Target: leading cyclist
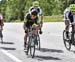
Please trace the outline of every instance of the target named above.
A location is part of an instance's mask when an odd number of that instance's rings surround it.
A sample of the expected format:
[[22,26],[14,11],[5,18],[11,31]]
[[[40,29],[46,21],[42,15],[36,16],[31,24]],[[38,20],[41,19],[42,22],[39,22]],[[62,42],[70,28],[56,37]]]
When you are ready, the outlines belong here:
[[41,17],[40,26],[41,26],[40,30],[40,34],[42,34],[42,30],[41,30],[43,23],[43,19],[42,10],[39,5],[39,2],[38,1],[34,1],[32,4],[32,7],[29,8],[29,13],[30,13],[34,10],[36,10],[38,14],[38,18],[40,16]]
[[24,22],[24,26],[23,26],[25,31],[24,42],[24,48],[25,46],[24,50],[26,48],[27,42],[28,33],[28,29],[30,29],[30,27],[35,28],[37,32],[39,30],[38,27],[39,27],[39,23],[40,23],[38,19],[37,12],[35,10],[30,13],[32,14],[28,13],[27,13],[26,17],[24,18],[26,18]]

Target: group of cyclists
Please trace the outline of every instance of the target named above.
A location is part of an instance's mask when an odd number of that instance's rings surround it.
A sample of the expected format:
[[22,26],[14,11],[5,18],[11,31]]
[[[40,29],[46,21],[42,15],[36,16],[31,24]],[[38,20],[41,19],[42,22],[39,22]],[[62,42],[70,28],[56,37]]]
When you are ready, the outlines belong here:
[[[39,2],[38,1],[34,1],[33,4],[32,8],[31,6],[30,8],[28,13],[27,13],[25,18],[27,19],[25,20],[24,25],[25,34],[24,41],[24,45],[25,47],[27,42],[27,38],[28,30],[27,29],[31,26],[35,25],[34,24],[38,25],[40,31],[39,31],[41,35],[42,31],[41,29],[42,27],[43,22],[42,19],[43,21],[42,11],[40,7],[39,6]],[[75,0],[70,0],[70,2],[68,6],[64,11],[64,15],[65,29],[67,40],[69,37],[69,27],[70,23],[75,23]],[[39,16],[41,16],[41,21],[39,23]],[[36,27],[37,29],[37,26]],[[74,27],[74,29],[75,29],[75,28]]]
[[[43,9],[41,9],[38,1],[34,1],[32,7],[30,7],[28,13],[25,15],[25,19],[23,27],[25,31],[24,42],[24,47],[26,47],[27,42],[28,30],[31,26],[32,27],[36,29],[37,32],[38,30],[41,35],[42,33],[43,17],[42,10]],[[66,37],[69,38],[69,34],[68,36],[69,31],[69,27],[70,23],[75,23],[75,0],[71,0],[68,7],[65,9],[64,14],[65,27],[66,35],[67,33]],[[0,24],[1,28],[0,26],[1,30],[3,30],[3,26],[4,26],[2,15],[0,13]],[[39,20],[39,16],[41,19],[42,20]],[[37,28],[38,28],[38,29],[37,30]]]

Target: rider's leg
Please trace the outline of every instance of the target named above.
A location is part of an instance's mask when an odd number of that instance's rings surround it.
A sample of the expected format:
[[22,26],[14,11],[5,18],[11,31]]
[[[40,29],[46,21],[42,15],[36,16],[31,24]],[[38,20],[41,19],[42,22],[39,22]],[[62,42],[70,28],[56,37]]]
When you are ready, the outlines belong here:
[[27,41],[27,35],[28,37],[27,31],[25,31],[24,42],[24,47],[26,47]]
[[2,25],[1,28],[1,38],[3,38],[3,33],[2,35],[3,27]]
[[69,38],[69,34],[68,36],[69,32],[69,24],[70,24],[69,20],[65,20],[65,27],[66,25],[65,29],[66,33],[66,37]]
[[44,24],[40,23],[39,26],[39,33],[42,34],[42,25]]

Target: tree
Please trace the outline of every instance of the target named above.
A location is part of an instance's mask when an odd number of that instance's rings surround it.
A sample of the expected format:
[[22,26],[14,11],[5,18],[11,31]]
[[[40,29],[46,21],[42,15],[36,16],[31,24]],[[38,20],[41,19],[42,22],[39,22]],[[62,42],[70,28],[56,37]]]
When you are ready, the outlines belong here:
[[[32,2],[36,0],[2,0],[0,3],[0,12],[4,15],[4,19],[7,21],[12,21],[18,19],[20,19],[22,21],[24,19],[24,15],[28,12],[28,9],[32,6]],[[47,16],[56,15],[63,14],[64,9],[68,6],[70,0],[38,0],[40,3],[40,7],[42,8],[43,14]]]

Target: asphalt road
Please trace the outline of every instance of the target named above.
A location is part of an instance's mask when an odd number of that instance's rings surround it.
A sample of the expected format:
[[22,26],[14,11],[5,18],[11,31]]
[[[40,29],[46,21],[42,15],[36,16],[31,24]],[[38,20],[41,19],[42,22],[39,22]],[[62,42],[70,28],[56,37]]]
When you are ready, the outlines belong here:
[[58,22],[60,23],[56,22],[56,23],[54,22],[52,23],[44,23],[43,27],[42,31],[43,29],[43,33],[44,34],[40,35],[41,41],[41,48],[40,52],[39,50],[36,50],[35,57],[33,59],[28,55],[27,57],[26,55],[23,49],[24,49],[23,44],[24,42],[23,41],[24,33],[22,25],[23,27],[23,23],[5,23],[3,32],[4,38],[4,44],[1,44],[0,42],[0,62],[75,62],[75,49],[73,45],[71,51],[67,51],[64,46],[62,36],[62,32],[64,29],[64,23],[62,22]]

